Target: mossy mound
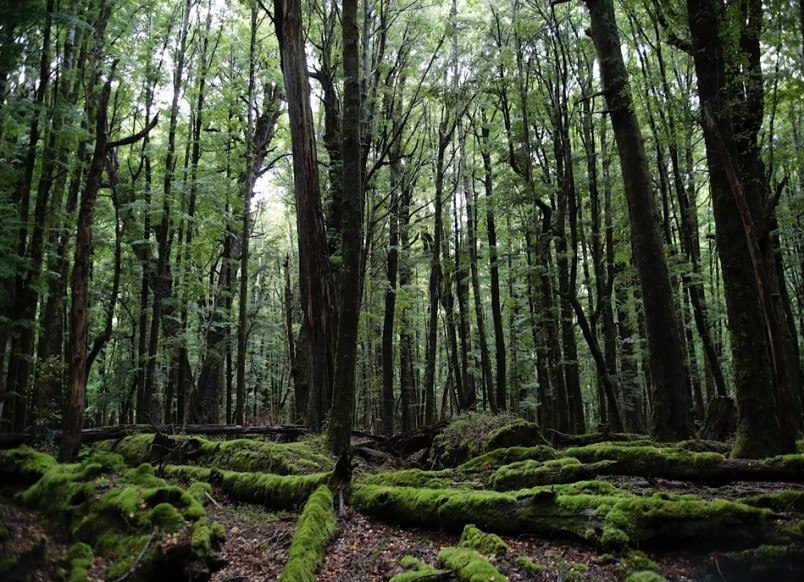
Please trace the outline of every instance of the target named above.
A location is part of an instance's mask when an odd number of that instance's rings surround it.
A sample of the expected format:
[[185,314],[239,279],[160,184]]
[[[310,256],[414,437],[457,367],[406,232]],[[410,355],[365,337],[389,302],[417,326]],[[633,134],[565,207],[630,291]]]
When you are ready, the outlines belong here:
[[491,477],[489,481],[491,488],[501,491],[526,488],[543,485],[567,483],[571,483],[592,478],[594,474],[590,468],[581,464],[576,458],[568,457],[541,462],[530,460],[514,463],[500,467]]
[[600,443],[581,447],[574,447],[566,449],[560,452],[561,457],[572,457],[584,463],[594,463],[602,461],[617,461],[617,469],[621,470],[626,474],[640,474],[644,475],[655,474],[659,471],[668,472],[671,466],[675,475],[686,472],[693,476],[703,474],[709,469],[718,465],[725,457],[722,453],[706,452],[700,453],[674,447],[660,447],[649,445],[631,445],[620,443]]
[[322,485],[312,494],[306,504],[300,519],[289,550],[288,560],[279,578],[280,582],[315,582],[315,573],[322,563],[325,547],[335,530],[336,520],[333,508],[333,497],[331,491],[326,485]]
[[653,543],[735,541],[744,542],[761,539],[771,527],[773,512],[723,500],[706,501],[692,495],[668,495],[638,496],[617,489],[606,483],[591,481],[567,485],[540,487],[505,493],[500,492],[355,485],[352,497],[353,506],[364,513],[399,524],[458,531],[468,524],[476,524],[484,530],[499,533],[544,535],[584,540],[593,544],[616,548]]
[[470,548],[488,556],[498,556],[504,554],[508,548],[507,544],[496,534],[484,532],[473,524],[467,524],[464,529],[461,535],[460,546]]
[[[110,557],[106,575],[111,580],[127,574],[129,579],[152,580],[157,572],[163,577],[190,580],[205,580],[223,564],[219,550],[226,533],[221,526],[210,526],[204,518],[205,513],[201,501],[188,492],[157,477],[150,465],[144,464],[134,469],[128,469],[121,456],[101,451],[96,451],[81,462],[72,464],[54,464],[36,484],[20,494],[21,501],[43,511],[51,518],[65,526],[73,540],[90,545],[95,555]],[[200,535],[200,527],[209,529],[207,544],[193,544],[192,540]]]
[[29,484],[34,482],[41,478],[57,462],[53,456],[38,451],[26,445],[23,445],[17,448],[8,450],[0,450],[0,474],[5,482]]
[[195,436],[173,435],[136,434],[114,441],[102,441],[92,446],[97,449],[119,453],[132,465],[157,461],[163,464],[192,464],[232,471],[273,473],[280,475],[299,475],[320,472],[332,467],[334,460],[323,452],[319,442],[313,437],[292,443],[265,442],[246,438],[224,441],[215,441]]
[[509,414],[493,414],[473,412],[466,412],[456,417],[442,433],[435,437],[426,460],[435,468],[455,467],[481,454],[500,448],[508,448],[516,446],[531,447],[539,445],[549,446],[548,442],[543,438],[537,425]]
[[443,568],[451,570],[460,581],[469,582],[507,582],[508,578],[504,576],[483,556],[474,550],[464,547],[445,547],[438,554],[437,561]]

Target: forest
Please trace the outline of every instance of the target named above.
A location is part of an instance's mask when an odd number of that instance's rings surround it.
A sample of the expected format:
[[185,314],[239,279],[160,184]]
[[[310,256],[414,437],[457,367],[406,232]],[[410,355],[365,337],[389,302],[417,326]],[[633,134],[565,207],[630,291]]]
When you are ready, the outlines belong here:
[[[0,5],[0,470],[0,579],[148,579],[166,567],[191,580],[252,578],[224,568],[245,551],[237,532],[251,527],[272,541],[252,579],[323,580],[548,579],[631,580],[794,580],[804,567],[804,153],[804,2],[786,0],[510,0],[501,4],[476,0],[1,0]],[[367,530],[401,543],[368,573],[343,561]],[[691,547],[697,557],[648,557],[642,550]],[[533,535],[578,545],[547,556]],[[59,531],[19,533],[42,515]]]

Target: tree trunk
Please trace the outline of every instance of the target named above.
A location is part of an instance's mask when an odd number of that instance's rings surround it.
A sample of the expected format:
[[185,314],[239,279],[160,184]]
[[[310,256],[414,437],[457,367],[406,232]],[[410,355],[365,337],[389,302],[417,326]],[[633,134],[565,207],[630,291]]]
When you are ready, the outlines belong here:
[[321,201],[312,112],[309,101],[309,91],[300,0],[275,0],[275,25],[279,42],[291,134],[299,255],[299,282],[309,341],[309,378],[306,418],[311,430],[319,431],[331,403],[332,378],[336,316]]
[[615,18],[612,0],[585,0],[591,14],[591,35],[598,54],[606,99],[615,133],[625,185],[632,236],[632,250],[643,292],[653,390],[651,434],[656,439],[662,441],[680,440],[692,436],[693,430],[680,327],[669,276],[641,132],[634,111]]
[[492,317],[494,329],[495,345],[496,379],[495,383],[496,391],[496,403],[499,411],[504,411],[508,405],[507,391],[508,392],[506,365],[506,352],[500,293],[499,271],[494,199],[493,194],[493,172],[489,150],[490,142],[490,131],[484,115],[484,122],[481,129],[482,147],[481,155],[483,162],[484,175],[483,179],[486,198],[486,224],[489,252],[490,286]]
[[[762,119],[764,90],[759,62],[759,37],[761,26],[761,6],[752,0],[742,7],[741,18],[729,23],[720,4],[711,0],[688,0],[687,4],[698,80],[698,93],[704,116],[704,130],[715,220],[717,245],[720,256],[731,340],[738,414],[738,424],[733,455],[737,457],[756,458],[793,451],[796,430],[801,428],[801,409],[792,398],[786,367],[793,364],[786,361],[782,337],[786,332],[770,295],[778,288],[773,267],[774,260],[767,230],[765,181],[756,138]],[[740,34],[740,57],[744,62],[741,79],[732,78],[737,64],[727,62],[730,48],[724,47],[720,35],[726,25],[738,26]]]
[[343,176],[341,241],[342,245],[340,279],[336,360],[333,388],[333,401],[328,436],[328,443],[332,451],[344,455],[349,447],[354,413],[355,389],[355,373],[357,362],[357,338],[360,315],[362,243],[363,231],[363,204],[361,132],[361,111],[359,37],[357,14],[357,0],[343,0],[342,15],[344,89],[343,157]]

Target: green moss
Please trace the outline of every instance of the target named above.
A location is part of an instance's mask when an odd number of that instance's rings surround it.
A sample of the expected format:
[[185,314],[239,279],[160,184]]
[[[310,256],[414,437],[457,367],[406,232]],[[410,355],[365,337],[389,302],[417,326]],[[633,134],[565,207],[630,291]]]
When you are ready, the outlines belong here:
[[755,507],[759,507],[771,509],[775,511],[782,512],[794,511],[800,513],[804,512],[804,491],[800,490],[785,490],[772,493],[767,493],[740,499],[739,502]]
[[428,471],[417,469],[408,469],[397,471],[368,475],[362,478],[361,482],[374,485],[399,486],[421,487],[432,488],[444,488],[449,487],[454,480],[455,474],[452,470]]
[[538,461],[544,461],[555,459],[557,454],[555,450],[549,446],[540,445],[532,447],[517,446],[506,448],[498,448],[474,457],[458,467],[459,471],[480,471],[495,468],[517,462],[529,460]]
[[[155,476],[151,465],[144,464],[132,470],[127,470],[121,456],[101,450],[93,452],[80,463],[52,466],[40,480],[19,496],[24,502],[37,507],[67,528],[74,540],[90,545],[96,555],[108,558],[107,578],[113,579],[127,573],[139,555],[135,578],[147,579],[158,566],[160,573],[171,574],[161,562],[171,547],[188,543],[193,523],[204,516],[203,507],[195,496]],[[186,551],[179,560],[170,560],[179,576],[185,564],[193,562],[192,568],[202,571],[214,564],[210,555]],[[169,544],[162,539],[170,534]]]
[[401,567],[411,571],[398,574],[390,578],[389,582],[412,582],[420,580],[428,580],[437,579],[447,573],[447,571],[438,569],[410,555],[406,555],[401,558],[399,562]]
[[4,475],[6,481],[16,480],[29,483],[39,478],[53,466],[56,464],[55,458],[48,454],[40,452],[26,445],[14,449],[6,450],[0,450],[0,475]]
[[454,571],[459,580],[467,582],[507,582],[508,578],[504,576],[480,554],[470,548],[456,547],[445,547],[439,552],[437,560],[442,567]]
[[508,548],[507,544],[498,536],[492,533],[485,533],[473,524],[467,524],[462,533],[460,541],[460,546],[473,549],[485,555],[492,556],[498,556],[505,553]]
[[172,505],[168,503],[160,503],[152,509],[148,511],[140,517],[140,523],[144,526],[148,526],[153,528],[157,528],[162,531],[173,533],[181,530],[184,524],[184,519],[181,513]]
[[537,575],[543,571],[545,567],[543,565],[533,562],[531,559],[524,555],[517,555],[514,559],[515,563],[519,565],[529,574],[533,576]]
[[526,488],[542,485],[565,483],[571,483],[591,476],[591,471],[574,458],[568,457],[566,458],[554,459],[543,462],[528,460],[514,463],[500,467],[490,478],[490,484],[492,488],[499,491]]
[[[194,464],[226,470],[245,472],[260,472],[287,475],[307,474],[326,470],[334,466],[334,459],[323,453],[323,448],[318,448],[317,441],[312,439],[293,443],[278,443],[246,438],[224,441],[215,441],[195,436],[179,435],[170,435],[179,446],[169,459],[172,464]],[[117,441],[103,441],[92,446],[97,450],[105,450],[115,452],[123,456],[128,464],[133,465],[149,462],[152,458],[153,432],[127,436]]]
[[709,541],[719,539],[750,541],[767,534],[773,514],[767,510],[721,500],[709,502],[693,496],[661,495],[642,497],[620,491],[608,484],[593,481],[574,484],[535,488],[506,493],[499,492],[355,485],[352,497],[353,506],[364,513],[397,523],[460,531],[466,524],[474,523],[486,531],[517,534],[528,533],[574,538],[618,548],[626,545],[681,540]]
[[666,582],[666,579],[658,573],[651,571],[643,571],[639,572],[635,572],[629,575],[625,582]]
[[[537,440],[525,437],[517,431],[532,430],[538,435],[538,427],[529,423],[525,427],[525,420],[510,414],[494,414],[475,412],[465,412],[454,418],[444,431],[434,439],[431,449],[432,453],[431,460],[435,466],[454,467],[482,453],[498,448],[547,444],[543,439]],[[507,431],[506,427],[513,427]]]
[[297,528],[289,550],[288,560],[279,578],[280,581],[291,582],[315,582],[315,572],[322,563],[325,546],[335,530],[336,520],[333,508],[333,498],[328,486],[321,485],[310,497],[299,520]]
[[593,463],[603,461],[615,461],[617,469],[621,470],[626,474],[657,474],[670,471],[678,478],[698,476],[715,467],[724,460],[724,454],[713,452],[695,452],[674,447],[659,447],[647,445],[631,445],[623,443],[599,443],[591,445],[566,449],[559,454],[565,457],[573,457],[584,463]]
[[67,568],[66,579],[70,582],[82,582],[87,580],[88,571],[92,564],[94,553],[91,546],[82,542],[78,542],[69,547],[66,558]]
[[191,546],[195,549],[207,553],[211,551],[226,539],[226,532],[222,524],[216,522],[210,523],[208,518],[204,517],[195,522],[191,536]]
[[657,571],[658,567],[656,563],[647,556],[644,552],[637,550],[631,550],[627,554],[620,563],[623,569],[628,573],[639,571]]

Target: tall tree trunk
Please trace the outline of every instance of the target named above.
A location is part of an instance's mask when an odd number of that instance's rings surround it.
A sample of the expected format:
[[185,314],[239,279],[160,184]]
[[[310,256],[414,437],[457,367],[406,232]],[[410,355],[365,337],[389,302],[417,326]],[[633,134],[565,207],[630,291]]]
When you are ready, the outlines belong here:
[[332,376],[334,361],[335,308],[321,201],[312,112],[309,101],[309,89],[301,15],[301,4],[299,0],[274,0],[274,18],[279,42],[291,134],[299,255],[299,280],[307,337],[309,341],[309,380],[306,417],[311,430],[319,431],[331,403]]
[[622,56],[612,0],[585,0],[591,14],[591,35],[598,54],[606,99],[615,133],[625,185],[632,236],[632,250],[643,292],[652,383],[653,388],[651,434],[658,441],[673,441],[687,438],[693,434],[693,430],[680,327],[668,271],[641,132],[633,107],[627,75]]
[[344,96],[343,145],[342,149],[343,161],[343,215],[341,228],[342,258],[340,278],[338,326],[332,412],[329,427],[328,440],[331,450],[337,454],[344,452],[349,448],[354,413],[355,389],[355,373],[357,361],[357,338],[360,312],[363,215],[363,195],[362,174],[360,69],[359,36],[357,17],[357,0],[343,0],[342,10]]

